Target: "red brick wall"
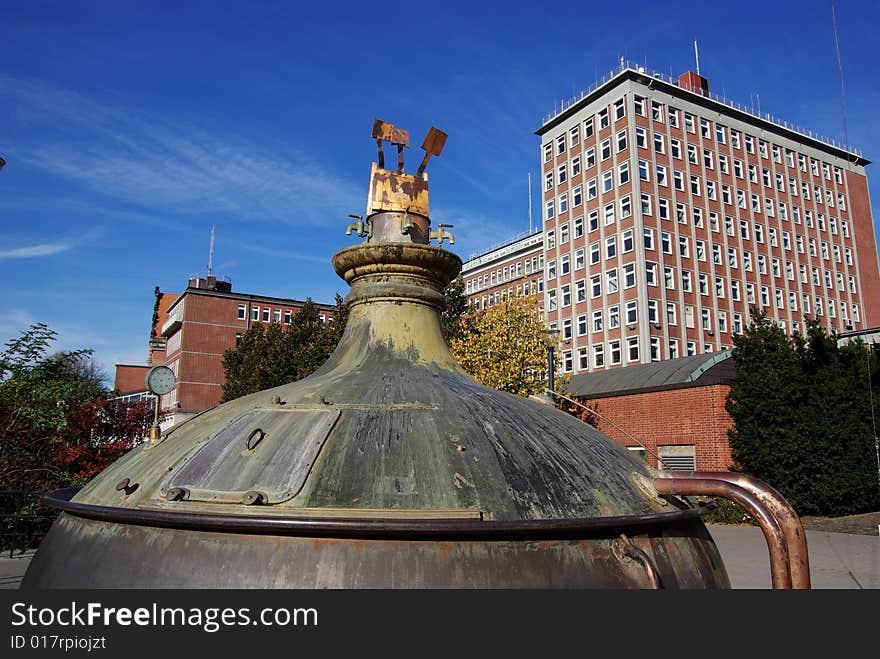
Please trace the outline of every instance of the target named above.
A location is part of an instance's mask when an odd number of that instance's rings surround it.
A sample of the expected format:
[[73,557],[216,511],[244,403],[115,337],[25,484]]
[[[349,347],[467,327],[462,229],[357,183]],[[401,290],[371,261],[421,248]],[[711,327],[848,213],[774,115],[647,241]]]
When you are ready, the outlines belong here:
[[179,294],[165,293],[160,292],[159,297],[159,303],[157,311],[158,315],[158,318],[154,332],[155,337],[160,338],[163,325],[168,321],[168,308],[178,299]]
[[861,285],[862,298],[865,308],[864,327],[880,327],[880,271],[878,271],[878,256],[866,177],[846,170],[846,180],[849,194],[850,214],[852,218]]
[[[585,403],[598,406],[598,412],[641,442],[647,448],[649,465],[657,468],[657,445],[695,445],[697,470],[727,470],[731,465],[730,449],[726,432],[733,424],[723,405],[730,387],[726,385],[715,385],[594,399]],[[639,444],[604,419],[600,419],[598,428],[625,446],[638,446]]]
[[[284,311],[289,309],[295,314],[298,306],[261,301],[188,293],[182,302],[185,306],[182,326],[174,336],[179,338],[179,348],[174,344],[162,361],[170,366],[177,361],[177,410],[189,412],[205,410],[220,403],[225,375],[222,365],[222,356],[224,351],[236,346],[236,334],[245,332],[250,324],[251,307],[259,307],[262,323],[262,310],[267,307],[271,308],[270,323],[274,318],[274,311],[280,308],[284,321]],[[246,304],[246,319],[238,320],[239,304]],[[326,317],[332,318],[332,310],[321,310]]]
[[146,374],[150,368],[149,366],[127,365],[116,365],[116,370],[114,388],[122,394],[145,391],[147,387],[145,383]]

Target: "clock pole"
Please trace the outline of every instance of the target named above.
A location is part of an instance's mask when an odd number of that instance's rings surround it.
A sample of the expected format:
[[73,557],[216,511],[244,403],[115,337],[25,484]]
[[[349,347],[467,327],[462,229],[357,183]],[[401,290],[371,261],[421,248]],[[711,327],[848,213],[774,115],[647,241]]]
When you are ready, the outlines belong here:
[[156,396],[156,403],[154,413],[154,423],[150,431],[148,447],[154,446],[160,442],[162,436],[159,424],[159,412],[161,401],[161,396],[172,391],[175,383],[175,377],[173,371],[165,365],[152,367],[148,372],[145,379],[145,383],[149,391]]
[[161,438],[161,430],[159,424],[159,411],[161,400],[161,394],[157,393],[154,411],[154,423],[150,430],[149,443],[152,446],[159,442]]

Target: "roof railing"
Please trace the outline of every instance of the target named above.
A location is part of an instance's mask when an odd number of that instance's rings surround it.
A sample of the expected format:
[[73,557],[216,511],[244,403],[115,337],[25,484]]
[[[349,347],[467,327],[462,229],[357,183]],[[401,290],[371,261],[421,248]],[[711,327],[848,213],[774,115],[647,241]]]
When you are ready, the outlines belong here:
[[[657,79],[681,88],[678,78],[650,69],[643,65],[621,60],[617,70],[613,69],[599,78],[590,86],[582,90],[579,94],[561,102],[558,108],[554,105],[554,110],[543,117],[542,126],[560,115],[594,91],[628,70]],[[764,112],[756,111],[754,107],[750,107],[727,98],[716,93],[704,92],[703,96],[721,104],[749,115],[802,135],[862,158],[862,152],[856,148],[818,134],[811,130],[802,128],[797,125]]]
[[525,238],[536,235],[542,234],[542,229],[534,229],[530,231],[529,230],[523,231],[506,240],[499,242],[484,250],[476,251],[472,252],[471,256],[464,262],[464,266],[466,266],[472,261],[477,258],[486,256],[497,250],[517,242]]

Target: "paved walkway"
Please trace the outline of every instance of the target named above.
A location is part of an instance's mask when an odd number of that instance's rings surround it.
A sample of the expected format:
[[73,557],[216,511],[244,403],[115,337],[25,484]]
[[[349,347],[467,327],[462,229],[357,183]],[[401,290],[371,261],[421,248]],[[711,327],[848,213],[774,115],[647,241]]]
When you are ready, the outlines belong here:
[[[880,589],[880,536],[857,535],[806,530],[811,567],[812,587],[818,589]],[[759,527],[742,526],[713,526],[708,527],[718,547],[728,571],[732,587],[738,589],[770,589],[770,580],[768,550]],[[0,589],[17,589],[34,552],[28,552],[10,559],[6,551],[0,558]]]
[[[880,589],[880,536],[859,535],[806,530],[812,587],[816,589]],[[770,588],[769,558],[768,550],[761,531],[758,527],[744,526],[713,526],[708,527],[724,560],[733,588],[741,589]]]
[[8,550],[0,554],[0,589],[17,589],[34,554],[33,550],[21,554],[15,551],[13,559],[11,558]]

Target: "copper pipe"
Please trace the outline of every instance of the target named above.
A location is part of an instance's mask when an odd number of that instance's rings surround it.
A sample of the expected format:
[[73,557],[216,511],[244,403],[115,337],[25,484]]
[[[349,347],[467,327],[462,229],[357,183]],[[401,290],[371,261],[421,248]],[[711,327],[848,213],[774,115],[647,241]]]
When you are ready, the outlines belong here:
[[803,527],[799,517],[793,508],[778,491],[768,484],[750,475],[733,472],[705,472],[689,472],[675,473],[678,478],[707,478],[723,480],[744,488],[756,495],[770,510],[779,523],[786,538],[789,550],[792,587],[796,589],[811,589],[811,581],[807,541]]
[[625,534],[621,534],[614,542],[614,548],[623,555],[639,563],[643,568],[648,578],[651,589],[663,589],[664,585],[659,570],[650,555],[633,544]]
[[771,582],[773,589],[792,589],[792,583],[789,550],[787,541],[778,521],[761,500],[746,488],[722,479],[699,477],[700,472],[694,472],[698,475],[687,476],[680,478],[674,476],[666,478],[661,477],[652,479],[653,485],[659,494],[706,496],[719,496],[733,501],[744,507],[758,522],[768,546],[770,561]]

